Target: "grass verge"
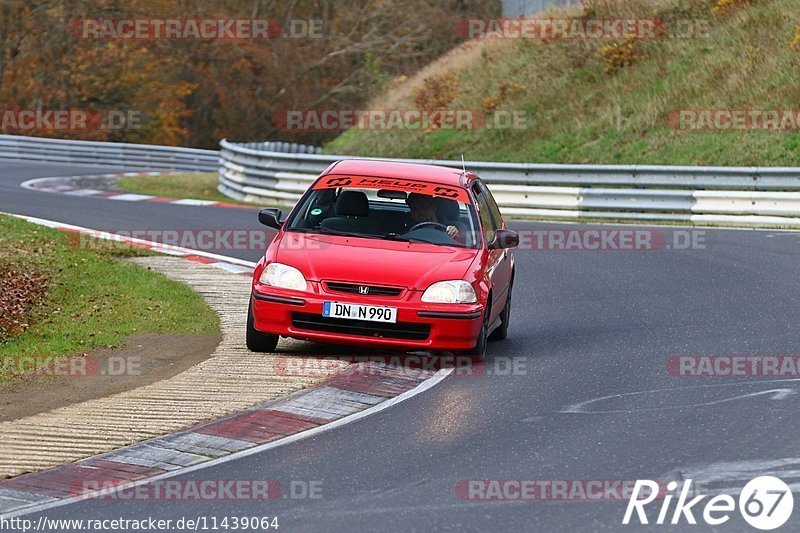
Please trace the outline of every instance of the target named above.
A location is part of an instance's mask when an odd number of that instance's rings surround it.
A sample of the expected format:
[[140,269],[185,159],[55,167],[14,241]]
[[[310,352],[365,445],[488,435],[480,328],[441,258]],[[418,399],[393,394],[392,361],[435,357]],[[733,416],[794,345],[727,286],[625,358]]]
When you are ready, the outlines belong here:
[[179,199],[192,199],[205,200],[245,205],[255,205],[229,198],[218,191],[217,186],[219,182],[218,173],[180,173],[178,174],[167,174],[151,176],[139,176],[123,177],[118,180],[117,184],[120,188],[132,193]]
[[[129,335],[138,333],[214,335],[220,332],[219,318],[200,296],[184,285],[162,275],[120,260],[121,256],[149,255],[147,251],[131,248],[111,248],[102,242],[97,246],[77,235],[41,227],[12,217],[0,215],[0,272],[35,280],[38,285],[24,290],[39,292],[38,297],[29,299],[33,304],[26,310],[15,331],[0,335],[0,361],[23,355],[34,356],[41,361],[71,356],[93,348],[120,346]],[[3,365],[0,369],[0,384],[8,382],[13,372]]]
[[482,128],[470,130],[439,129],[349,130],[326,146],[326,153],[387,157],[459,159],[462,153],[469,160],[602,164],[649,164],[747,166],[800,166],[800,134],[797,127],[785,131],[723,130],[685,130],[670,122],[678,110],[796,110],[800,92],[797,74],[800,69],[800,4],[793,0],[760,0],[756,2],[717,0],[599,0],[586,2],[584,16],[596,18],[658,18],[674,28],[689,26],[694,30],[678,36],[632,42],[595,40],[503,40],[471,41],[423,70],[424,75],[397,85],[367,107],[371,109],[413,109],[429,101],[453,110],[482,110],[490,120],[500,112],[523,114],[525,121],[522,129]]

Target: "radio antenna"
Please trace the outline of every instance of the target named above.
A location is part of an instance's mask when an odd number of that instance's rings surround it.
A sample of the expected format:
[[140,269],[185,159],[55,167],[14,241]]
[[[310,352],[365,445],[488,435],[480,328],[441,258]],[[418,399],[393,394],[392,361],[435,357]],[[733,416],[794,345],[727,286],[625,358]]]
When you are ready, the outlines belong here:
[[465,161],[463,153],[461,154],[462,166],[463,172],[467,173],[466,172]]

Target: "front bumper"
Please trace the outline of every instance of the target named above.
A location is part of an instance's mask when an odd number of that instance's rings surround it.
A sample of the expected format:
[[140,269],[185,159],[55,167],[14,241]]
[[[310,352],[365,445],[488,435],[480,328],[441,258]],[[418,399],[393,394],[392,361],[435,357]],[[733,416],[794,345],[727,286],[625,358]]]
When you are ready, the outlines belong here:
[[[428,350],[456,351],[473,349],[482,325],[483,304],[430,304],[421,302],[421,292],[407,291],[399,297],[368,297],[341,293],[325,292],[318,282],[309,282],[309,292],[301,292],[277,289],[257,284],[254,288],[251,298],[255,328],[262,332],[318,342],[409,351]],[[325,301],[397,307],[397,324],[326,318],[322,316]]]

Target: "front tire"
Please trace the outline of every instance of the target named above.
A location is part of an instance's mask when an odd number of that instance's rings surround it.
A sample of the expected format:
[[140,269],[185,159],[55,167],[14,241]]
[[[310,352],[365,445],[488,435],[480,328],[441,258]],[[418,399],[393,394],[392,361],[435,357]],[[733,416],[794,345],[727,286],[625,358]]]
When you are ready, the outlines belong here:
[[486,352],[488,341],[488,330],[489,326],[488,322],[489,316],[489,308],[486,308],[485,314],[479,334],[476,340],[476,344],[474,348],[463,353],[462,355],[464,355],[476,358],[480,361],[484,360],[486,356]]
[[503,310],[500,317],[501,323],[491,334],[489,337],[489,341],[503,340],[507,338],[510,319],[511,301],[513,285],[513,280],[508,289],[507,299]]
[[252,307],[252,301],[249,306],[247,320],[246,343],[248,349],[253,352],[262,353],[267,353],[274,352],[277,346],[279,339],[279,335],[268,334],[256,330],[254,326],[254,319]]

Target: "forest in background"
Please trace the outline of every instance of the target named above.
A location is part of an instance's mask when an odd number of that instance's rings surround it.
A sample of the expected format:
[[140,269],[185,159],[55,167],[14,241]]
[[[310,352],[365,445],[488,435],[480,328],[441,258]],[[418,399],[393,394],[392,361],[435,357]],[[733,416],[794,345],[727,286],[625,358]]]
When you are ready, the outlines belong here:
[[[332,138],[337,132],[282,132],[273,121],[277,111],[288,109],[354,109],[385,89],[393,79],[410,74],[464,41],[452,28],[463,17],[499,17],[500,2],[476,0],[405,1],[377,0],[127,0],[0,0],[0,110],[89,110],[102,114],[110,112],[135,112],[140,122],[120,129],[97,128],[78,131],[59,129],[23,133],[60,137],[215,148],[220,138],[243,140],[279,139],[318,144]],[[83,39],[73,28],[82,21],[104,19],[263,19],[277,20],[287,28],[294,24],[302,31],[303,21],[321,21],[317,32],[305,37],[249,40],[123,39]],[[2,133],[18,133],[1,124]]]

